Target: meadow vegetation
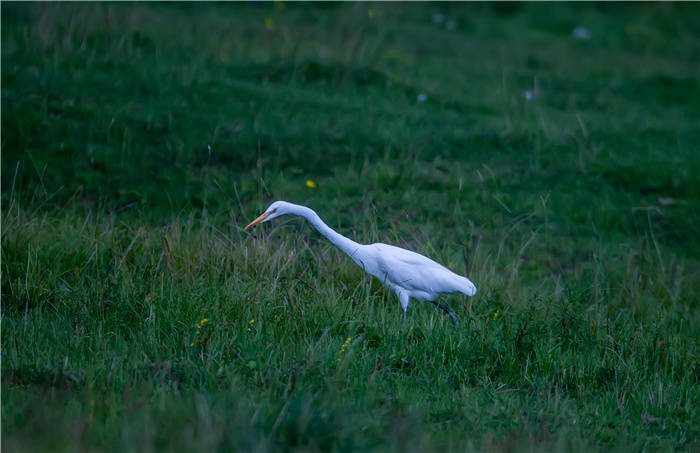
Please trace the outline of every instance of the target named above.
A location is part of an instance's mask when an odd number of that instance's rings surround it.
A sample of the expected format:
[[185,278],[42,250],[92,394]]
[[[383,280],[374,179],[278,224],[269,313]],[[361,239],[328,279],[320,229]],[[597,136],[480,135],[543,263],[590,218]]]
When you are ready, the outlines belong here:
[[[696,4],[593,5],[522,4],[275,4],[2,4],[2,447],[8,451],[295,450],[380,451],[565,450],[700,450],[700,7]],[[241,228],[277,198],[307,205],[340,232],[362,242],[386,242],[422,253],[469,277],[480,289],[474,299],[455,294],[442,300],[458,314],[457,327],[435,306],[413,302],[404,321],[398,301],[300,219],[280,219],[245,233]]]

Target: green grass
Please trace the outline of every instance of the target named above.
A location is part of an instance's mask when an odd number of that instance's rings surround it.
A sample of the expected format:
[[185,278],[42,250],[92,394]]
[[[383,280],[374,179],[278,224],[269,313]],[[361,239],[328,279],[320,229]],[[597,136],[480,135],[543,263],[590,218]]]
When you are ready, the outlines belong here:
[[[700,8],[695,4],[596,5],[292,4],[2,4],[2,447],[10,451],[63,450],[338,450],[342,451],[603,450],[700,450]],[[450,296],[442,300],[458,314],[458,327],[432,305],[413,302],[404,321],[398,301],[300,219],[281,219],[246,233],[241,228],[276,198],[308,205],[342,233],[364,242],[383,241],[421,252],[470,277],[480,290],[476,297]],[[592,39],[578,41],[571,34],[576,26],[587,26]]]

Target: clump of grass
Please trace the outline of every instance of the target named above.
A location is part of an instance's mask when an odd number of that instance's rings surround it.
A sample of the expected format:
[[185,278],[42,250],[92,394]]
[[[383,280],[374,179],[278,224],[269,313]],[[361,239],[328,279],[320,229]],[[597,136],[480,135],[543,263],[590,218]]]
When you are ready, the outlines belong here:
[[[456,297],[448,299],[463,321],[458,329],[430,305],[412,305],[407,321],[400,322],[398,303],[341,255],[320,241],[304,248],[293,234],[268,238],[266,231],[233,244],[203,222],[175,222],[159,228],[128,228],[111,220],[76,217],[33,219],[6,215],[3,239],[4,384],[6,389],[5,418],[19,440],[27,430],[48,429],[62,400],[77,398],[76,417],[97,417],[105,433],[80,435],[88,445],[107,441],[126,446],[153,442],[133,423],[132,410],[146,411],[139,418],[147,424],[168,413],[168,446],[189,442],[182,436],[207,437],[212,443],[295,444],[334,448],[368,448],[376,442],[404,441],[429,446],[460,443],[474,436],[483,440],[514,434],[555,439],[562,431],[581,439],[594,435],[598,442],[664,435],[663,420],[675,420],[689,437],[675,438],[675,446],[693,442],[697,405],[697,324],[680,302],[666,301],[649,320],[649,309],[623,303],[624,291],[607,291],[609,304],[594,303],[593,290],[565,291],[559,299],[524,293],[507,297],[508,277],[487,281],[485,295],[469,303]],[[228,437],[238,423],[256,427],[244,436]],[[636,302],[644,307],[665,295],[660,291]],[[134,438],[118,438],[123,422],[129,425]],[[193,417],[203,430],[212,422],[217,429],[207,433],[189,425]],[[632,284],[623,274],[613,286],[623,288]],[[64,420],[56,425],[70,432],[77,428]],[[230,409],[234,417],[211,418]],[[503,425],[504,416],[515,413],[520,415]],[[43,396],[48,389],[53,395],[47,405]],[[94,399],[108,388],[107,399]],[[161,403],[143,405],[156,396]],[[185,417],[187,406],[196,412]],[[375,414],[368,426],[367,413]]]

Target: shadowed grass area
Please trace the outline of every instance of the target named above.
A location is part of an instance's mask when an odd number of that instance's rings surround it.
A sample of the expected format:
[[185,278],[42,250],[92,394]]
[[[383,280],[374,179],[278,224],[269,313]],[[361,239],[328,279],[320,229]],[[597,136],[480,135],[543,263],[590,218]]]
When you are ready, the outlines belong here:
[[[700,241],[700,11],[696,5],[592,5],[274,4],[248,5],[2,4],[2,444],[11,450],[244,450],[441,450],[695,449],[700,447],[699,347]],[[334,228],[360,242],[386,241],[424,254],[473,279],[480,291],[475,298],[444,297],[461,321],[456,329],[433,305],[413,303],[403,321],[397,300],[299,219],[281,219],[246,233],[241,228],[276,198],[309,205]],[[586,26],[588,39],[576,39],[571,30]]]

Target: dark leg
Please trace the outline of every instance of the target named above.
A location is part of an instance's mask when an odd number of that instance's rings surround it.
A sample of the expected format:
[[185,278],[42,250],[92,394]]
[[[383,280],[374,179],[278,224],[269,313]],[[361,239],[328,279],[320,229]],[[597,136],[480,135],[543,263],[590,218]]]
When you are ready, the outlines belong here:
[[435,301],[429,301],[429,302],[438,307],[444,311],[451,317],[452,322],[455,327],[457,323],[456,318],[454,312],[447,307]]

